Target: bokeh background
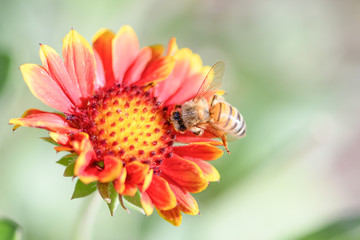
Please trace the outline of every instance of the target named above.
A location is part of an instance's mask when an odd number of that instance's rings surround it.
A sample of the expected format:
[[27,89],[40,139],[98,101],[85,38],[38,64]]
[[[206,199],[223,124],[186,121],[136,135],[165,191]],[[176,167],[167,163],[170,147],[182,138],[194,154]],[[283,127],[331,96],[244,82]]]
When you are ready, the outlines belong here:
[[[166,0],[132,1],[107,0],[95,1],[0,0],[0,218],[11,219],[21,226],[23,239],[125,239],[129,240],[146,239],[242,239],[267,240],[290,239],[360,239],[360,36],[360,2],[355,0],[308,0],[298,1],[276,0],[198,0],[170,1]],[[206,65],[212,65],[219,60],[225,60],[227,67],[223,84],[227,94],[226,99],[240,110],[246,120],[248,129],[246,138],[230,143],[231,153],[213,162],[221,174],[221,182],[211,184],[206,191],[195,195],[200,207],[201,216],[184,216],[181,227],[174,227],[161,219],[156,213],[148,218],[134,211],[129,215],[119,207],[112,218],[105,204],[98,197],[70,200],[75,182],[62,176],[64,168],[55,163],[60,157],[49,144],[38,138],[48,136],[44,130],[22,128],[13,133],[8,123],[9,118],[19,117],[28,108],[52,110],[31,95],[18,69],[21,64],[29,62],[40,64],[38,43],[48,44],[61,53],[62,39],[71,28],[77,29],[89,42],[98,29],[105,27],[117,31],[123,24],[130,24],[135,30],[142,46],[160,43],[165,45],[172,36],[176,37],[180,47],[188,47],[200,55]]]

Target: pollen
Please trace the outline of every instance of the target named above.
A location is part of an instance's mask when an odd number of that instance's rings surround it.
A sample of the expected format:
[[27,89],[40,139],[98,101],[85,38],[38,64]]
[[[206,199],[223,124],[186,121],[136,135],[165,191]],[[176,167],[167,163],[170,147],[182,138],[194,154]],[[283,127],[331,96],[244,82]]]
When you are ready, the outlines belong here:
[[138,161],[149,164],[153,168],[155,173],[158,166],[162,161],[159,160],[171,157],[174,136],[169,123],[166,117],[166,112],[151,94],[140,87],[135,86],[131,87],[122,87],[118,85],[107,90],[101,89],[90,98],[84,102],[83,106],[74,110],[75,114],[66,117],[70,124],[78,128],[89,135],[91,141],[98,158],[102,159],[109,154],[119,158],[126,164],[133,161]]

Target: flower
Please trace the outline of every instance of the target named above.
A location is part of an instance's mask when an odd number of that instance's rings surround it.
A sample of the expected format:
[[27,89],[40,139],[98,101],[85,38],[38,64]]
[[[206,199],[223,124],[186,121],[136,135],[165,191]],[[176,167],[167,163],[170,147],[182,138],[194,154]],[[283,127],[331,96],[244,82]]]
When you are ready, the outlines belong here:
[[[27,110],[22,117],[9,120],[15,129],[22,126],[41,128],[49,131],[50,138],[45,138],[56,144],[56,151],[67,151],[71,153],[58,161],[67,167],[64,175],[78,177],[78,183],[87,186],[95,183],[101,196],[110,204],[119,197],[121,203],[124,198],[130,200],[137,196],[145,215],[151,215],[154,207],[162,218],[177,226],[181,224],[181,212],[192,215],[199,214],[197,202],[190,194],[201,192],[207,187],[209,182],[218,181],[220,177],[218,172],[208,161],[219,158],[223,152],[216,145],[220,144],[209,135],[197,136],[189,132],[183,134],[176,132],[168,120],[171,112],[176,104],[181,104],[193,98],[210,68],[202,65],[201,57],[186,48],[178,49],[175,38],[170,40],[166,53],[163,46],[159,45],[148,46],[140,49],[136,34],[130,26],[123,26],[116,34],[106,29],[102,29],[93,37],[93,47],[76,30],[71,30],[63,40],[62,59],[54,49],[46,45],[40,45],[40,55],[42,66],[35,64],[25,64],[20,67],[23,77],[33,95],[44,103],[60,112],[46,112],[35,109]],[[75,193],[86,195],[90,192],[84,194],[75,187]]]

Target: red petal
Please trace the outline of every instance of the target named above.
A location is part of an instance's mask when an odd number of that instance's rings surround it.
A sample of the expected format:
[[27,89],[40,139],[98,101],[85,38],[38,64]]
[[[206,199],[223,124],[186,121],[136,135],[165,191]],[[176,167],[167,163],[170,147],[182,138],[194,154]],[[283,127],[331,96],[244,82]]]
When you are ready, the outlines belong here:
[[194,193],[199,192],[203,190],[207,187],[208,183],[201,170],[196,164],[188,160],[180,158],[179,156],[175,155],[174,157],[164,160],[160,166],[160,170],[162,170],[162,175],[166,176],[166,178],[171,180],[188,191]]
[[176,198],[174,194],[171,190],[167,181],[163,178],[159,176],[155,175],[153,175],[152,181],[146,192],[149,196],[152,201],[153,204],[159,209],[164,210],[168,210],[174,208],[177,204]]
[[75,30],[71,30],[65,37],[63,41],[63,53],[64,63],[67,70],[70,76],[78,85],[81,93],[81,97],[87,97],[92,95],[94,90],[94,85],[96,78],[96,70],[95,59],[93,51],[89,43]]
[[148,65],[148,66],[143,74],[141,81],[137,84],[142,85],[146,85],[150,83],[156,83],[162,81],[168,77],[171,73],[175,65],[175,60],[171,57],[164,57],[155,61]]
[[126,71],[132,64],[138,54],[139,50],[139,43],[136,35],[134,31],[131,27],[126,25],[121,28],[118,32],[114,38],[112,42],[112,47],[113,65],[112,65],[116,84],[117,83],[122,83]]
[[122,194],[125,195],[130,196],[134,196],[136,194],[137,190],[137,186],[133,184],[125,184],[125,188]]
[[100,182],[110,182],[114,180],[119,177],[119,176],[122,171],[123,164],[121,160],[112,156],[105,156],[104,159],[104,169],[100,172],[98,176]]
[[73,151],[73,148],[72,147],[62,146],[58,146],[53,148],[55,149],[58,154],[58,152],[67,151]]
[[214,146],[209,144],[203,143],[201,144],[190,144],[182,146],[177,146],[173,147],[174,153],[178,155],[183,158],[187,158],[189,157],[208,161],[217,159],[223,155],[223,151],[217,147]]
[[44,68],[38,65],[34,64],[25,64],[19,67],[21,71],[24,79],[29,88],[33,95],[47,105],[55,109],[60,111],[70,113],[74,106],[73,104],[66,95],[61,87],[49,74]]
[[54,49],[46,45],[41,45],[40,50],[40,57],[42,61],[44,67],[49,73],[52,77],[59,85],[75,106],[81,104],[81,99],[80,101],[81,93],[79,87],[75,79],[71,78],[70,77],[61,58]]
[[[74,150],[79,156],[75,163],[74,172],[75,176],[78,176],[80,180],[86,184],[95,181],[99,180],[99,176],[102,170],[97,164],[99,160],[96,155],[91,142],[89,139],[89,135],[83,132],[73,135],[73,139],[70,143]],[[104,165],[106,164],[104,161]]]
[[51,138],[52,139],[56,142],[61,145],[64,145],[65,146],[69,144],[70,138],[68,134],[61,134],[54,132],[50,132],[49,135]]
[[182,60],[177,60],[173,69],[171,73],[166,80],[159,82],[155,87],[155,95],[159,100],[160,101],[164,102],[174,94],[175,94],[180,87],[186,76],[189,70],[189,64],[187,60],[185,59],[180,59]]
[[174,38],[171,38],[169,42],[167,51],[167,55],[172,56],[178,51],[178,47],[176,43],[176,38],[172,37]]
[[59,114],[53,113],[45,112],[35,109],[29,109],[23,114],[22,118],[11,119],[8,123],[15,125],[14,130],[21,126],[40,128],[59,133],[70,133],[80,131],[77,129],[71,128],[66,121],[65,117]]
[[198,143],[202,142],[210,144],[216,146],[220,146],[224,144],[220,141],[216,140],[212,138],[210,138],[199,136],[192,136],[181,134],[176,134],[176,140],[177,142],[186,143]]
[[136,161],[134,161],[126,165],[127,173],[126,183],[135,184],[139,184],[144,182],[145,177],[149,171],[149,166],[148,164],[144,164],[140,162]]
[[146,215],[151,215],[153,212],[154,206],[149,196],[146,192],[143,192],[141,196],[141,203],[144,211]]
[[151,48],[147,47],[141,49],[138,55],[134,60],[133,64],[127,69],[123,82],[124,86],[132,84],[139,81],[144,70],[146,66],[150,60],[152,55]]
[[123,193],[125,189],[125,182],[127,174],[126,168],[123,168],[121,174],[118,178],[113,181],[114,187],[116,191],[120,194],[124,194]]
[[199,166],[203,173],[205,178],[210,182],[220,181],[220,175],[218,171],[217,171],[215,167],[214,167],[209,163],[198,159],[194,159],[190,158],[188,159],[192,161],[195,163]]
[[106,84],[106,80],[105,75],[104,68],[103,64],[99,55],[95,50],[94,52],[96,63],[96,80],[94,84],[94,91],[98,90],[100,88],[104,87]]
[[177,201],[180,205],[179,206],[182,211],[187,214],[191,215],[195,215],[199,214],[199,210],[198,205],[196,201],[191,195],[190,193],[179,187],[175,185],[171,184],[170,183],[170,187],[171,189],[174,193],[176,197]]
[[130,163],[126,166],[127,174],[127,175],[125,183],[125,188],[122,194],[125,195],[133,196],[137,192],[137,188],[139,184],[143,184],[144,181],[146,176],[149,171],[149,165],[141,163],[137,161],[135,161]]
[[112,31],[105,29],[100,29],[95,35],[93,39],[93,47],[95,51],[99,56],[102,62],[103,67],[105,75],[106,83],[107,87],[111,87],[113,85],[114,81],[113,65],[112,48],[112,42],[115,36],[115,35]]
[[74,172],[75,176],[78,176],[81,181],[86,184],[90,183],[94,181],[98,180],[98,175],[100,171],[97,167],[93,165],[94,161],[96,161],[96,155],[90,142],[89,137],[86,133],[80,133],[76,136],[80,139],[78,140],[73,140],[72,144],[75,150],[79,156],[76,161],[75,163]]
[[180,209],[177,207],[170,210],[159,210],[157,209],[158,214],[167,221],[175,226],[180,226],[182,221],[182,215]]
[[197,73],[192,75],[185,78],[177,92],[170,97],[166,102],[165,104],[167,105],[176,104],[180,104],[185,102],[195,97],[206,75],[204,75],[201,73]]
[[145,177],[143,182],[139,187],[141,188],[139,188],[141,192],[145,192],[147,190],[151,183],[153,175],[153,170],[151,169]]

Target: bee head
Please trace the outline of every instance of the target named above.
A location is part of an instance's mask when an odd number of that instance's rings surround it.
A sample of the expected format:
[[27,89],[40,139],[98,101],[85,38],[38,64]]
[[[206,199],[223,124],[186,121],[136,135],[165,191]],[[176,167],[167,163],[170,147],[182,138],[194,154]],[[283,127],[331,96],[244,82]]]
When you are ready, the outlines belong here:
[[170,121],[173,125],[176,131],[183,132],[187,131],[186,130],[186,127],[179,111],[176,110],[171,113]]

